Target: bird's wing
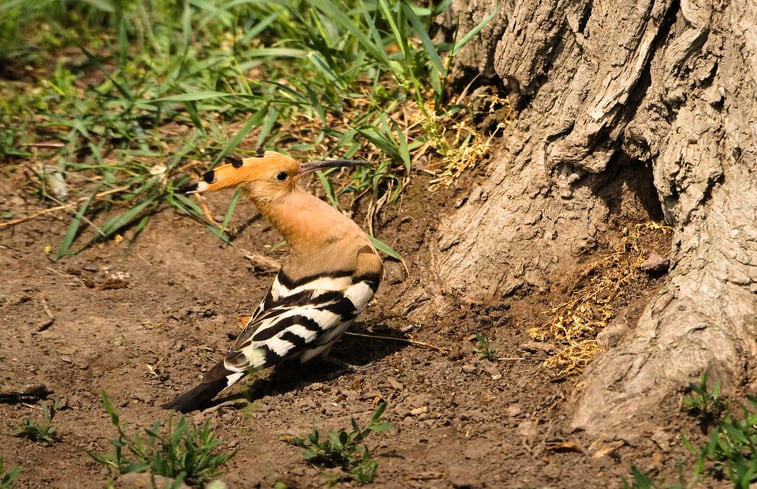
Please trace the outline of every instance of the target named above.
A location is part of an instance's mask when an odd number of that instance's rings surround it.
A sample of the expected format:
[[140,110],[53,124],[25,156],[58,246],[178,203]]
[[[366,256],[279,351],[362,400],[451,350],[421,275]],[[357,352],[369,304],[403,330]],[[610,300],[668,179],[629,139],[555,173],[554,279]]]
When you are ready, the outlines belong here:
[[261,368],[276,364],[285,359],[298,357],[308,350],[325,346],[335,341],[341,334],[346,326],[370,301],[378,284],[367,277],[356,277],[344,272],[335,272],[327,276],[309,277],[293,282],[280,272],[266,297],[236,341],[223,362],[227,371],[240,372],[252,368]]

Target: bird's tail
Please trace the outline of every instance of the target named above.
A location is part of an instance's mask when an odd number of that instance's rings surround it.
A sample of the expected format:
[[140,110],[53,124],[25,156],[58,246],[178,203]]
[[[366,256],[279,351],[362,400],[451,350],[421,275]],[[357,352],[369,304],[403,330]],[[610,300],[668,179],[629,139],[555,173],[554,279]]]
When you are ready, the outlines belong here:
[[204,377],[201,383],[188,391],[162,406],[165,409],[172,409],[184,413],[205,408],[211,399],[238,381],[246,375],[246,372],[236,372],[228,370],[222,361],[213,367]]

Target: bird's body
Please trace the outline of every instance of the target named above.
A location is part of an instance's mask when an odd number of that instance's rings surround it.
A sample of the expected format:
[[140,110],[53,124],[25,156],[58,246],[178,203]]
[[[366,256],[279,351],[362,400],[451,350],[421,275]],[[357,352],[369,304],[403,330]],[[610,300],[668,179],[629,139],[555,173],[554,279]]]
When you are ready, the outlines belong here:
[[267,151],[265,156],[238,161],[205,174],[205,181],[193,185],[190,191],[203,192],[229,187],[243,187],[260,211],[283,236],[289,245],[290,253],[270,288],[225,358],[206,373],[199,385],[163,406],[185,412],[200,408],[219,393],[232,385],[252,370],[268,367],[290,359],[306,362],[318,356],[325,356],[354,319],[370,301],[378,287],[382,273],[382,262],[368,236],[352,221],[336,209],[297,186],[298,176],[322,167],[353,165],[357,162],[339,161],[300,165],[290,157]]

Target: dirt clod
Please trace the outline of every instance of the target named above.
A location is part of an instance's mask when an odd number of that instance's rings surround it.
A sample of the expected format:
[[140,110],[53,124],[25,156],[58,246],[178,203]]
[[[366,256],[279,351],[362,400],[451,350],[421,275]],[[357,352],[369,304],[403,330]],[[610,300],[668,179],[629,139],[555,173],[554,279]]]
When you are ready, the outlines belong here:
[[670,260],[664,257],[657,253],[652,252],[644,262],[640,266],[641,270],[651,275],[658,275],[667,272],[670,265]]

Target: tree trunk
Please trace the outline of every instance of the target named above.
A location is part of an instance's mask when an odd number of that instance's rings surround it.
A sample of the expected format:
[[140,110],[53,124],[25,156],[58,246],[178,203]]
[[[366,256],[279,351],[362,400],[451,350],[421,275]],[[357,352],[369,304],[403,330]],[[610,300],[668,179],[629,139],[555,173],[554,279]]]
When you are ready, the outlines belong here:
[[[638,213],[660,211],[674,231],[670,274],[662,290],[649,302],[640,320],[590,366],[577,393],[574,425],[597,435],[625,427],[638,432],[647,416],[665,395],[695,379],[705,368],[731,385],[754,380],[757,328],[757,177],[757,6],[753,0],[735,0],[715,3],[693,0],[641,0],[623,5],[605,0],[526,0],[519,2],[501,2],[496,19],[456,58],[459,70],[501,80],[519,111],[485,180],[441,227],[433,261],[442,291],[474,300],[496,300],[515,292],[547,287],[556,271],[571,267],[577,253],[593,244],[605,229],[608,218],[636,205]],[[452,13],[465,33],[494,9],[495,0],[454,0]]]

